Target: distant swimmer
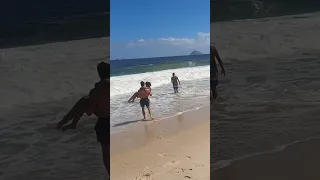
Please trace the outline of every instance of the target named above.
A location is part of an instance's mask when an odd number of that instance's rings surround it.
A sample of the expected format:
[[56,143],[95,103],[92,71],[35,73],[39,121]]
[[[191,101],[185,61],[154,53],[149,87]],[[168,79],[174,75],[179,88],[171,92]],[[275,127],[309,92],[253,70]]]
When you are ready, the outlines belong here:
[[146,106],[147,108],[151,119],[153,119],[153,118],[150,106],[150,101],[149,96],[153,95],[151,93],[151,83],[148,82],[147,87],[144,87],[144,81],[143,84],[141,84],[142,87],[140,88],[138,92],[137,97],[140,98],[140,105],[142,109],[142,113],[144,118],[144,120],[146,120],[145,107]]
[[[89,116],[93,114],[97,116],[98,120],[95,126],[96,135],[97,137],[97,141],[101,143],[103,158],[104,165],[108,173],[110,172],[110,64],[102,62],[97,65],[97,70],[100,77],[100,82],[96,83],[94,88],[90,91],[89,96],[86,96],[80,99],[63,119],[59,123],[57,127],[58,129],[62,129],[64,131],[68,129],[76,129],[76,126],[82,115],[85,113]],[[65,125],[65,124],[72,120],[71,124]]]
[[[128,101],[128,103],[135,102],[133,101],[137,98],[138,92],[135,92],[132,96]],[[144,81],[141,81],[140,83],[141,87],[139,88],[143,88],[145,84]]]
[[211,61],[210,60],[211,68],[210,66],[211,74],[211,78],[210,76],[211,81],[210,84],[211,88],[210,99],[212,100],[216,99],[218,95],[216,87],[218,86],[218,70],[216,62],[215,58],[216,59],[217,59],[221,68],[221,74],[225,76],[225,70],[221,59],[216,48],[213,46],[210,47]]
[[172,73],[171,82],[173,85],[174,93],[178,93],[178,83],[180,86],[180,83],[179,78],[174,74],[176,73]]

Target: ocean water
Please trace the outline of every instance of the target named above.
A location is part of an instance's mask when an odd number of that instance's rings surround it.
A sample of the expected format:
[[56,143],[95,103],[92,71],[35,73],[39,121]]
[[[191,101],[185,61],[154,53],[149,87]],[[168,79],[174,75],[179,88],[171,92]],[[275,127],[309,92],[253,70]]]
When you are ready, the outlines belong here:
[[231,21],[237,19],[254,19],[259,18],[274,17],[286,15],[290,15],[301,14],[305,13],[316,12],[320,10],[320,2],[312,0],[297,1],[283,0],[229,0],[225,1],[219,0],[211,0],[210,7],[211,17],[211,22]]
[[21,0],[13,1],[8,1],[1,4],[0,19],[1,28],[0,29],[0,48],[15,47],[40,44],[45,44],[59,41],[63,42],[72,40],[85,39],[110,36],[110,1],[98,0],[93,3],[89,3],[86,1],[81,2],[74,0],[57,0],[49,2],[38,1],[38,0],[31,4]]
[[40,180],[65,179],[75,179],[79,180],[92,179],[101,180],[105,179],[105,170],[102,163],[101,148],[95,137],[94,126],[97,118],[84,116],[76,130],[61,132],[56,130],[56,126],[63,116],[68,112],[81,96],[87,95],[99,78],[96,71],[97,63],[109,60],[109,38],[91,39],[22,47],[6,49],[0,49],[0,138],[0,180],[36,179]]
[[[140,105],[139,104],[139,99],[137,99],[132,103],[127,103],[128,99],[140,88],[140,81],[148,81],[152,83],[152,97],[150,97],[151,105],[153,112],[154,118],[159,120],[179,114],[189,110],[209,105],[209,100],[210,90],[209,83],[210,75],[209,54],[204,55],[167,57],[155,58],[120,60],[113,60],[110,62],[111,68],[110,94],[111,98],[110,102],[111,133],[120,131],[126,129],[132,125],[144,122],[138,121],[143,118]],[[178,94],[174,94],[172,89],[171,78],[173,72],[179,77],[181,84]]]
[[[320,42],[315,39],[320,39],[318,33],[320,18],[320,13],[314,13],[258,19],[252,19],[223,22],[211,24],[212,41],[216,46],[225,63],[226,77],[221,77],[219,83],[219,98],[211,108],[211,122],[212,164],[214,168],[219,168],[233,161],[259,154],[283,150],[286,146],[295,142],[304,141],[320,135],[319,107],[320,99],[320,85],[319,81],[320,75]],[[257,166],[261,165],[257,161]]]

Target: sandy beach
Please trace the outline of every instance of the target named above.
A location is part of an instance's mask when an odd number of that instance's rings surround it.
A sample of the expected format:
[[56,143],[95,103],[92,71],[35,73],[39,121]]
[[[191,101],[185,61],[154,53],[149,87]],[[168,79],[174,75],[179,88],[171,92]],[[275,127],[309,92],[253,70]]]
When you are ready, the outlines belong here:
[[113,134],[111,137],[111,180],[162,180],[166,179],[175,180],[189,179],[210,180],[210,120],[209,107],[205,107],[199,109],[183,113],[177,116],[159,121],[147,122],[141,122],[129,130]]

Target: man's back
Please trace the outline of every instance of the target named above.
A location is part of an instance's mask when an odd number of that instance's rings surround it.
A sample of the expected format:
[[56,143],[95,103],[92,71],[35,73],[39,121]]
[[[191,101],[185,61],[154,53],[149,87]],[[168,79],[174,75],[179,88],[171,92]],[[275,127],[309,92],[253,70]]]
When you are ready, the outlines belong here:
[[176,76],[172,76],[171,79],[171,83],[172,81],[173,86],[178,86],[178,77]]
[[110,113],[110,102],[109,104],[110,98],[110,81],[109,79],[105,79],[95,84],[95,88],[90,91],[90,96],[89,94],[90,102],[90,108],[89,108],[92,112],[94,114],[98,117],[109,117]]
[[138,97],[140,97],[142,99],[148,98],[151,92],[150,93],[150,88],[142,87],[141,87],[138,92]]

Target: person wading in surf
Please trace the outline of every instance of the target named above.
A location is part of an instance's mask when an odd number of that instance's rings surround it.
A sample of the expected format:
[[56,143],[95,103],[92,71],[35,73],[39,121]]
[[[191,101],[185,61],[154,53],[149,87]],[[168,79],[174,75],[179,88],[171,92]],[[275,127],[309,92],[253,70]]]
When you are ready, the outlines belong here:
[[218,94],[216,89],[218,85],[218,71],[216,61],[215,59],[217,59],[221,68],[221,74],[225,76],[225,70],[221,59],[216,48],[214,46],[210,46],[210,65],[211,63],[210,71],[211,69],[210,78],[210,84],[211,88],[210,93],[211,101],[212,101],[217,98]]
[[[135,98],[137,98],[138,92],[135,92],[132,96],[128,101],[128,103],[134,102]],[[143,82],[145,81],[141,81],[140,84],[141,85],[140,89],[143,88],[144,88],[145,83]]]
[[[85,113],[89,116],[93,114],[99,118],[95,126],[96,133],[98,142],[100,142],[102,148],[102,152],[104,165],[108,173],[110,174],[110,64],[104,62],[98,63],[97,70],[100,78],[99,82],[95,84],[95,88],[90,91],[89,96],[86,96],[80,99],[63,119],[58,123],[57,129],[64,131],[70,129],[76,129],[76,126],[82,115]],[[71,124],[65,125],[67,123],[72,120]]]
[[137,97],[140,98],[140,105],[142,109],[142,113],[144,118],[143,120],[146,120],[145,107],[146,106],[147,108],[151,119],[153,119],[152,112],[151,114],[150,101],[149,96],[151,96],[151,82],[150,85],[148,81],[148,83],[149,87],[144,87],[145,84],[142,80],[141,85],[141,87],[138,92]]
[[178,93],[178,83],[180,86],[180,83],[179,78],[174,74],[176,73],[172,73],[171,82],[173,85],[174,93]]

